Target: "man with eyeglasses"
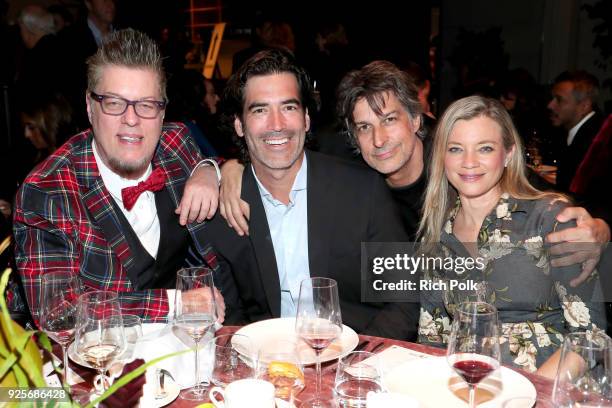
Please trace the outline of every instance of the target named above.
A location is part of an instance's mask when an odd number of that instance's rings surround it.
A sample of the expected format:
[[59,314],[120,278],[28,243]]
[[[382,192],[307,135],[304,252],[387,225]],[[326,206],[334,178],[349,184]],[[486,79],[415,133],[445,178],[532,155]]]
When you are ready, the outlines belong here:
[[[88,62],[87,114],[92,128],[73,137],[30,173],[17,194],[14,223],[17,268],[24,286],[29,307],[33,314],[38,310],[41,275],[55,271],[71,271],[79,275],[86,289],[112,290],[118,292],[123,312],[140,315],[147,321],[164,321],[172,311],[176,273],[183,266],[204,264],[216,270],[220,267],[210,246],[198,237],[204,227],[204,219],[212,216],[216,210],[218,197],[218,165],[211,159],[204,160],[185,126],[163,122],[166,105],[166,81],[157,45],[148,36],[133,30],[123,30],[111,34]],[[219,305],[222,311],[224,306],[219,295]]]

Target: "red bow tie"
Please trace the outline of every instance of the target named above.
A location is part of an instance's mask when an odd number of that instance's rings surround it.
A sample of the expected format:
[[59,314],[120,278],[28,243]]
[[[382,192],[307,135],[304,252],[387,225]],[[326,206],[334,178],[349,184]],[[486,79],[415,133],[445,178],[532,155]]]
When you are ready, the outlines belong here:
[[138,198],[144,191],[150,191],[154,192],[162,189],[165,183],[166,175],[162,168],[157,167],[146,180],[139,183],[136,186],[124,188],[121,191],[122,198],[124,207],[129,211],[132,209]]

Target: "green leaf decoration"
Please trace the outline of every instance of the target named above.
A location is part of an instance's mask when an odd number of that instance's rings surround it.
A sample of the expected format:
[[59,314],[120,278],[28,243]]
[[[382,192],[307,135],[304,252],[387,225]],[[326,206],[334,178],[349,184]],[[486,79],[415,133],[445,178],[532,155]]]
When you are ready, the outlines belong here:
[[[47,386],[41,372],[38,371],[37,366],[29,353],[23,352],[34,332],[26,332],[22,335],[16,337],[14,326],[7,307],[4,295],[8,282],[11,271],[8,267],[4,272],[0,280],[0,307],[2,312],[1,317],[7,330],[6,337],[10,349],[18,351],[18,358],[22,359],[22,366],[19,364],[12,364],[13,370],[16,377],[18,385],[24,387],[28,387],[30,383],[39,388]],[[18,342],[24,339],[24,335],[28,338],[22,344]]]

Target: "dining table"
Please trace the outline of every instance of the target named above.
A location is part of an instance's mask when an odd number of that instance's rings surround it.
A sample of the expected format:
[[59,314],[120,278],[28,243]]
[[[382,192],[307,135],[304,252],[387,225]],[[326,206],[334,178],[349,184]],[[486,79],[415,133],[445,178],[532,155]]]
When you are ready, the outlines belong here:
[[[368,344],[363,350],[367,351],[375,349],[379,352],[393,345],[395,345],[434,356],[442,356],[446,353],[445,349],[438,348],[426,345],[410,342],[364,335],[359,335],[359,344]],[[553,381],[544,377],[518,369],[514,370],[528,378],[533,384],[537,392],[537,401],[535,407],[540,408],[550,408],[550,397],[553,386]],[[322,391],[331,398],[334,384],[337,360],[323,363],[322,368]],[[305,388],[296,397],[298,403],[313,396],[315,392],[315,366],[306,366],[304,370],[305,380]],[[184,400],[179,397],[167,406],[177,408],[192,408],[204,403]],[[217,334],[228,334],[233,333],[241,328],[238,326],[226,326],[217,331]]]
[[[359,334],[359,345],[366,345],[361,350],[380,352],[394,345],[433,356],[442,356],[446,353],[445,349],[430,346],[406,341],[364,335]],[[537,394],[536,408],[552,408],[553,406],[550,401],[553,385],[553,381],[542,376],[512,367],[507,367],[518,372],[527,378],[535,387]],[[338,359],[322,363],[322,391],[325,396],[331,398],[335,379],[335,372]],[[305,387],[296,397],[296,407],[303,400],[307,399],[315,394],[315,367],[313,365],[304,367]],[[75,365],[71,361],[71,368],[76,370],[85,380],[85,382],[72,387],[82,393],[89,390],[94,376],[94,372]],[[208,399],[198,402],[183,399],[179,396],[166,407],[175,408],[193,408],[210,401]],[[242,326],[224,326],[216,331],[215,335],[235,333]],[[102,404],[102,407],[113,408],[113,405]]]

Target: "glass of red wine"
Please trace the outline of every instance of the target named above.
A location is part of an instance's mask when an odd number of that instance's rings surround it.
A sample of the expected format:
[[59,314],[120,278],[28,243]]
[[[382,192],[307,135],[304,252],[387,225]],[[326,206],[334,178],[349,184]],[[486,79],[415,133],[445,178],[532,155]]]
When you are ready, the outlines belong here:
[[499,330],[497,310],[494,306],[484,302],[465,302],[458,305],[455,312],[448,343],[447,354],[447,360],[452,368],[462,377],[469,387],[469,408],[476,408],[476,387],[478,383],[499,368],[500,361]]
[[300,408],[312,408],[335,407],[335,403],[331,394],[328,399],[323,397],[321,391],[321,353],[336,339],[342,334],[342,322],[337,283],[334,279],[318,277],[312,277],[301,282],[296,319],[296,333],[307,345],[313,349],[316,355],[316,392],[313,398],[302,402]]

